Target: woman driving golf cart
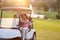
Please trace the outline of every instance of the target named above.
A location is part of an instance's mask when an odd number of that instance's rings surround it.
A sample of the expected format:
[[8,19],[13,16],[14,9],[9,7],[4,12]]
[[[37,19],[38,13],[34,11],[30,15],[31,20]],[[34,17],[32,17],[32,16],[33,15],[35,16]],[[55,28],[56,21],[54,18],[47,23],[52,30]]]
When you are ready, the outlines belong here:
[[20,28],[22,35],[22,40],[25,40],[25,36],[27,36],[25,34],[30,30],[31,26],[30,27],[31,23],[31,19],[29,15],[28,17],[26,13],[22,13],[22,14],[17,13],[17,15],[14,15],[14,18],[19,18],[20,21],[18,26],[20,26]]
[[25,36],[26,32],[30,31],[29,30],[29,20],[27,15],[23,13],[21,16],[22,16],[22,19],[20,20],[22,24],[21,23],[22,27],[20,29],[22,32],[22,39],[25,40]]

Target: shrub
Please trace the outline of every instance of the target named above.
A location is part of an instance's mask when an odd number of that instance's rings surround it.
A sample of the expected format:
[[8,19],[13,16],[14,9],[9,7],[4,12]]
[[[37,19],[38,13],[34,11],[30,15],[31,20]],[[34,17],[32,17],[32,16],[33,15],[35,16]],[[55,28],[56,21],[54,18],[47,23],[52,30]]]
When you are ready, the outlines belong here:
[[56,15],[56,18],[59,19],[60,19],[60,14]]
[[44,19],[48,19],[47,15],[46,17],[45,15]]

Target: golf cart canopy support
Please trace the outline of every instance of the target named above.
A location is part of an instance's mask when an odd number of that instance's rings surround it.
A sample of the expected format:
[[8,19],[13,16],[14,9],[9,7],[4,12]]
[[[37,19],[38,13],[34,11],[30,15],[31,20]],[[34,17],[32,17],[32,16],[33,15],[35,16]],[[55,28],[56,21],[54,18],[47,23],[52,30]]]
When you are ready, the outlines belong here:
[[3,10],[12,10],[18,12],[24,11],[28,11],[30,13],[30,17],[31,15],[32,9],[31,8],[23,7],[2,7],[1,10],[1,17],[2,19],[2,14]]
[[3,7],[0,9],[5,10],[22,10],[20,9],[32,11],[32,9],[25,7]]

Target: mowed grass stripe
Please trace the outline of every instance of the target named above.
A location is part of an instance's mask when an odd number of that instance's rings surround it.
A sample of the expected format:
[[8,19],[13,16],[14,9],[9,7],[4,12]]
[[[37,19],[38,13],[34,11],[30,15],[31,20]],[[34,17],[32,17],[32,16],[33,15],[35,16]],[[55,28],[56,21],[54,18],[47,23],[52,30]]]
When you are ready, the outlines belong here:
[[34,26],[38,28],[39,29],[49,30],[56,31],[60,31],[60,21],[56,20],[58,21],[53,20],[55,21],[51,20],[52,21],[44,20],[34,20]]
[[59,36],[60,32],[60,20],[45,20],[33,19],[34,22],[33,22],[35,30],[36,30],[37,40],[60,40],[60,34]]

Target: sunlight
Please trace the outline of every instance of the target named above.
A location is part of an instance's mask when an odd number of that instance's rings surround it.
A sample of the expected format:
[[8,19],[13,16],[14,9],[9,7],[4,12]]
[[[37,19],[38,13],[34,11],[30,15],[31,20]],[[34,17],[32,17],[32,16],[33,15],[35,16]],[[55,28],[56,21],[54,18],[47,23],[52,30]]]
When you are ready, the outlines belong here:
[[28,6],[29,3],[28,0],[15,0],[15,3],[14,4],[18,6]]
[[4,6],[8,5],[6,6],[12,6],[23,7],[28,7],[29,5],[29,0],[5,0],[4,3],[5,5]]

